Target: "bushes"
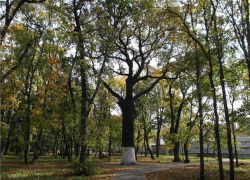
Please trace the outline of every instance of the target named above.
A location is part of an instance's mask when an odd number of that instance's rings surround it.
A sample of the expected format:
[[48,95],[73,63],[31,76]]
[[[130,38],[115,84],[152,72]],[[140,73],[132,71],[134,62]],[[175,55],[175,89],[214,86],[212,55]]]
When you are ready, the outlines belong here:
[[175,155],[174,154],[174,150],[173,149],[169,149],[168,154],[171,156]]
[[96,175],[100,173],[100,168],[98,167],[92,162],[88,160],[87,161],[85,165],[81,164],[79,161],[79,159],[75,159],[71,164],[71,167],[70,167],[73,171],[73,173],[79,176],[82,175],[88,176],[92,175]]

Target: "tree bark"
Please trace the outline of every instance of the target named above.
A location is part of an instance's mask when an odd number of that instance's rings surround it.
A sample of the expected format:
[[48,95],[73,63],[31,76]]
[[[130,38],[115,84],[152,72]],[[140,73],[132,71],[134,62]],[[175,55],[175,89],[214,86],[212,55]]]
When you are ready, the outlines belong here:
[[197,48],[197,44],[195,41],[195,47],[196,55],[195,59],[196,65],[196,86],[198,98],[198,115],[200,124],[199,131],[200,150],[200,180],[204,180],[205,177],[204,172],[204,150],[203,146],[204,142],[203,135],[203,118],[202,96],[201,90],[200,77],[200,60],[198,56]]
[[138,134],[136,139],[137,143],[137,146],[135,150],[136,159],[137,161],[137,154],[139,151],[140,135],[141,137],[140,130],[141,126],[138,130],[137,134]]
[[75,144],[75,157],[78,158],[80,157],[80,147],[78,142],[76,143]]
[[111,126],[112,126],[110,122],[110,129],[109,142],[108,150],[109,156],[109,161],[111,159],[111,155],[112,151],[111,152],[112,148],[112,143],[111,145],[112,141],[112,137]]
[[236,163],[236,167],[239,167],[238,158],[237,145],[236,140],[236,136],[235,131],[234,124],[232,124],[233,137],[234,143],[235,155]]
[[225,86],[224,78],[223,67],[221,59],[219,60],[220,66],[220,79],[222,91],[223,98],[224,110],[226,124],[227,130],[227,143],[229,156],[230,164],[230,180],[234,180],[234,164],[233,151],[232,144],[231,139],[232,141],[231,132],[231,124],[230,124],[228,108],[227,104],[227,100]]
[[85,55],[85,51],[81,28],[80,17],[78,13],[79,9],[82,5],[80,1],[78,2],[75,1],[77,0],[73,0],[73,6],[74,10],[73,10],[76,26],[75,25],[75,30],[77,33],[78,38],[77,47],[80,53],[80,59],[81,59],[85,62],[82,62],[80,66],[81,76],[81,89],[82,93],[81,102],[81,111],[80,124],[81,140],[81,144],[80,159],[80,163],[85,165],[86,163],[86,158],[87,142],[86,144],[87,136],[87,128],[88,108],[88,102],[87,88],[88,90],[87,81],[87,68],[85,60],[84,61]]
[[184,143],[184,150],[185,158],[184,162],[187,163],[189,163],[188,150],[188,143],[186,143],[188,142]]
[[[163,119],[163,118],[161,114],[159,116],[158,114],[157,125],[157,130],[156,145],[156,157],[159,157],[160,145],[160,135]],[[160,113],[162,113],[161,111]]]
[[156,144],[156,157],[159,157],[160,143],[160,128],[158,124],[157,125],[157,131]]
[[41,145],[38,144],[40,144],[43,132],[42,126],[41,128],[40,126],[40,131],[38,135],[38,136],[35,141],[36,141],[34,148],[34,152],[32,162],[34,162],[38,159],[40,154],[38,154],[38,149],[41,148]]
[[216,92],[213,79],[213,67],[211,58],[208,59],[209,63],[209,75],[210,85],[212,92],[213,101],[213,105],[215,120],[215,136],[217,145],[217,149],[219,165],[220,180],[224,180],[224,174],[222,158],[221,145],[220,140],[219,123],[219,118],[217,108],[217,101]]
[[180,161],[179,152],[179,142],[175,142],[173,152],[174,150],[174,158],[173,162],[179,162]]
[[[34,67],[30,64],[28,68],[25,86],[25,88],[27,99],[27,104],[26,119],[25,117],[26,123],[26,134],[24,140],[25,138],[25,145],[24,156],[24,160],[25,164],[28,164],[29,152],[30,134],[30,124],[31,102],[31,91],[33,79],[34,73],[35,70],[31,69]],[[33,62],[35,55],[33,55],[32,62]],[[32,73],[30,76],[30,69]]]
[[149,145],[148,137],[148,133],[149,133],[147,129],[146,122],[144,115],[142,115],[144,128],[144,138],[146,143],[147,151],[149,151],[151,158],[152,159],[154,159],[153,153]]
[[[250,86],[250,8],[249,1],[247,0],[242,0],[237,3],[237,6],[232,0],[230,3],[231,14],[230,15],[232,25],[234,30],[235,36],[239,44],[239,45],[242,50],[243,51],[247,67],[248,73],[248,81]],[[238,11],[239,13],[240,19],[239,17],[235,17],[235,12]],[[234,8],[238,6],[238,10]]]
[[70,151],[70,147],[69,140],[67,136],[65,130],[66,132],[66,126],[64,120],[63,113],[62,115],[62,127],[63,139],[65,147],[65,151],[63,153],[63,157],[64,159],[67,155],[68,158],[68,162],[71,162],[72,160]]
[[[176,116],[174,112],[173,101],[173,95],[171,91],[172,91],[172,84],[175,82],[173,81],[169,86],[169,90],[170,104],[171,122],[170,133],[171,135],[175,135],[178,134],[179,125],[180,123],[181,113],[184,106],[184,101],[186,92],[182,92],[183,98],[183,99],[178,108],[178,111]],[[174,160],[172,161],[176,162],[180,161],[179,154],[179,144],[178,140],[174,139],[173,141],[174,145]]]
[[[231,126],[229,116],[229,114],[227,102],[227,97],[225,87],[225,80],[224,75],[222,57],[223,59],[223,54],[222,43],[223,43],[221,38],[222,34],[221,35],[219,31],[218,33],[217,22],[217,18],[214,18],[214,27],[216,40],[217,58],[218,62],[219,60],[219,67],[220,81],[222,92],[223,99],[224,111],[225,118],[227,130],[227,143],[229,156],[230,164],[230,180],[234,180],[234,164],[233,151],[232,144],[231,139],[232,141],[231,132]],[[216,11],[214,4],[213,5],[214,11]]]
[[25,143],[24,158],[25,165],[26,164],[28,164],[29,153],[29,149],[30,135],[30,103],[31,105],[30,100],[30,93],[28,93],[30,92],[26,93],[27,97],[27,103],[28,103],[27,107],[26,122],[26,128]]
[[133,99],[131,97],[130,99],[126,99],[121,102],[119,102],[119,106],[121,107],[122,111],[122,159],[121,164],[124,165],[128,165],[137,164],[137,162],[135,157],[134,144],[134,121],[137,115],[136,116],[136,112]]

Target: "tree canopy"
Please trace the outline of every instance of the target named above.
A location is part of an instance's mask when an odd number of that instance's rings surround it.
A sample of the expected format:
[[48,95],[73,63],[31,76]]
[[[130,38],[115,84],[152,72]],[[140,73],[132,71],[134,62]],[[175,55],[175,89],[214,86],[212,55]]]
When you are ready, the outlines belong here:
[[[152,0],[96,0],[92,1],[74,0],[9,0],[1,3],[0,19],[1,23],[1,63],[1,154],[11,150],[18,154],[24,151],[24,162],[28,164],[29,152],[34,151],[33,160],[34,162],[43,151],[53,151],[54,155],[59,148],[67,156],[70,162],[75,155],[84,166],[88,152],[93,149],[101,154],[107,147],[110,154],[118,149],[122,151],[122,164],[136,164],[135,152],[143,145],[147,151],[151,151],[149,144],[151,138],[156,138],[156,155],[159,156],[160,137],[164,138],[168,147],[174,151],[174,161],[179,161],[179,146],[185,146],[185,157],[188,162],[188,149],[193,138],[200,142],[200,154],[203,154],[203,146],[211,135],[206,132],[213,128],[219,162],[220,178],[224,179],[221,152],[226,142],[230,158],[230,179],[234,177],[233,156],[236,142],[231,141],[238,134],[249,135],[250,93],[250,39],[249,0],[218,1],[212,0],[173,0],[168,2]],[[204,179],[204,161],[201,156],[201,179]],[[226,138],[222,137],[226,126]],[[239,129],[235,130],[236,125]]]

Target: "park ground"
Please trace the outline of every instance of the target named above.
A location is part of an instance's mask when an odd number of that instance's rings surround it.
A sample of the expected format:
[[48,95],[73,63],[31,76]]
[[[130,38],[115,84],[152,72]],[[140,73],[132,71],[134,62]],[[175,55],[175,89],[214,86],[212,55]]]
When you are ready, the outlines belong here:
[[[1,180],[16,180],[26,179],[33,180],[45,179],[54,180],[58,179],[67,180],[79,180],[77,179],[86,180],[94,180],[98,179],[105,180],[111,180],[114,176],[115,173],[122,171],[128,171],[140,167],[136,165],[129,167],[118,165],[121,159],[121,156],[113,156],[109,162],[107,158],[101,160],[94,156],[90,157],[90,161],[95,163],[98,168],[98,174],[96,175],[86,177],[74,175],[71,168],[71,164],[67,162],[67,159],[63,159],[60,157],[55,158],[54,156],[50,155],[41,156],[35,163],[30,163],[27,165],[24,164],[24,160],[20,156],[8,155],[3,155],[1,161]],[[149,173],[145,172],[145,177],[149,180],[192,180],[199,179],[199,164],[198,166],[199,158],[197,157],[191,157],[190,160],[197,164],[189,164],[188,166],[172,168],[160,171],[151,172]],[[240,167],[235,169],[235,180],[250,180],[250,159],[240,159],[239,163]],[[217,163],[208,163],[210,162],[214,162],[217,160],[213,158],[205,158],[206,163],[205,168],[205,175],[206,179],[212,179],[214,180],[219,179],[218,168]],[[177,163],[170,162],[173,157],[169,156],[161,156],[153,160],[149,157],[142,156],[138,156],[138,162],[143,164],[144,163],[151,163],[157,165],[163,164],[167,164],[172,165]],[[227,180],[229,176],[229,166],[226,161],[224,164],[225,179]],[[116,163],[118,166],[99,166],[102,164],[108,164],[110,163]]]

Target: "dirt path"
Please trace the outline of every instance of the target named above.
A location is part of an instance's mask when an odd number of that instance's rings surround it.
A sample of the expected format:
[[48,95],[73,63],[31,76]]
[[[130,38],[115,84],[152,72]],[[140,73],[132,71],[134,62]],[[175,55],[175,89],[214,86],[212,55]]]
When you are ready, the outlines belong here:
[[[146,173],[163,170],[171,168],[181,167],[183,166],[200,164],[198,163],[191,163],[187,164],[181,163],[161,164],[145,163],[141,163],[137,165],[121,165],[118,163],[103,163],[99,165],[102,166],[113,167],[117,167],[125,169],[124,171],[119,171],[115,173],[112,179],[113,180],[146,180],[146,178],[144,174]],[[131,170],[126,170],[126,169],[130,169]]]

